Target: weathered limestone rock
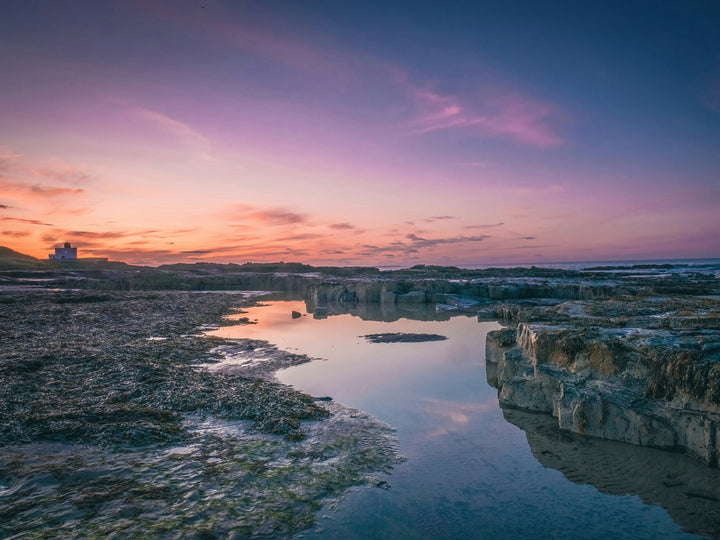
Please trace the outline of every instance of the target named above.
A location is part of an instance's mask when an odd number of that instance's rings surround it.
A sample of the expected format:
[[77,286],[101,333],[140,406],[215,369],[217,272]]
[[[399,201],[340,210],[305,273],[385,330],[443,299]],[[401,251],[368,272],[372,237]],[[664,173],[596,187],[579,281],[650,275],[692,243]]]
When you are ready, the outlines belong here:
[[397,296],[394,292],[385,290],[387,291],[383,291],[381,298],[381,303],[386,304],[395,304],[397,300]]
[[[515,327],[488,334],[486,358],[489,383],[498,388],[498,398],[502,406],[552,414],[562,430],[639,445],[670,449],[678,448],[710,466],[720,466],[719,432],[720,428],[720,365],[716,343],[720,343],[720,333],[716,329],[718,301],[714,299],[692,298],[663,300],[656,297],[627,301],[624,327],[616,328],[617,306],[607,301],[567,302],[559,305],[524,308],[516,306],[500,306],[496,311]],[[657,324],[669,316],[674,321],[670,324]]]
[[397,295],[397,303],[407,303],[422,304],[426,303],[426,295],[424,291],[413,291],[406,293]]

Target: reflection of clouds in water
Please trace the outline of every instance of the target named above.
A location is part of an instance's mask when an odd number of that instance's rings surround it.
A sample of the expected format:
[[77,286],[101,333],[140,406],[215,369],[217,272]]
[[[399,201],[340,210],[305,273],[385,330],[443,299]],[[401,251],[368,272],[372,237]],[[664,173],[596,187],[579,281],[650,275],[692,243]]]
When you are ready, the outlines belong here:
[[431,439],[443,436],[453,432],[462,430],[466,424],[470,421],[473,415],[486,413],[495,411],[497,408],[497,401],[493,399],[483,403],[460,401],[443,400],[432,398],[424,398],[423,412],[429,415],[442,419],[443,425],[427,433],[426,438]]

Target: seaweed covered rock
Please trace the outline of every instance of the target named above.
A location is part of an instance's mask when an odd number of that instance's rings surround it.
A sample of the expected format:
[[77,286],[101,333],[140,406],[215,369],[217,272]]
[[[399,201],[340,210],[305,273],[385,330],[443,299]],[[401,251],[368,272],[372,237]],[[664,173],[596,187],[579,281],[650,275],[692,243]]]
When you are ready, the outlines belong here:
[[[266,342],[250,340],[224,340],[202,333],[199,329],[228,323],[224,315],[251,301],[241,295],[174,292],[145,293],[54,291],[1,291],[0,302],[0,513],[0,537],[170,537],[179,534],[188,537],[288,537],[312,524],[319,508],[357,485],[379,485],[390,468],[401,459],[393,429],[372,417],[333,402],[322,402],[273,380],[274,369],[308,361],[307,357],[278,350]],[[261,356],[270,360],[238,369],[216,369],[230,350],[251,360]]]

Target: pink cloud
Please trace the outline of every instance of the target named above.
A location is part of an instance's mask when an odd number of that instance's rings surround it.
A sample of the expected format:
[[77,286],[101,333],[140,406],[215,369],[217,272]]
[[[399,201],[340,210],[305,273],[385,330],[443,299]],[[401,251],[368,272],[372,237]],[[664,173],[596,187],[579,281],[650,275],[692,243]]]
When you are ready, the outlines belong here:
[[[171,20],[189,32],[199,32],[206,39],[220,42],[224,46],[305,74],[324,85],[330,84],[355,93],[372,92],[383,86],[386,94],[398,93],[395,97],[406,107],[408,99],[414,112],[406,126],[410,133],[418,135],[445,130],[465,130],[482,137],[505,138],[529,145],[544,148],[558,146],[564,142],[551,125],[558,112],[556,107],[505,88],[483,93],[464,99],[434,91],[426,85],[412,84],[407,69],[390,60],[343,49],[321,41],[321,37],[298,36],[279,29],[274,25],[272,11],[257,7],[238,11],[228,9],[220,3],[209,1],[206,9],[195,11],[170,4],[150,1],[136,4],[136,8],[165,21]],[[188,136],[187,126],[175,124],[156,117],[155,121],[161,122],[181,136]],[[191,137],[200,140],[195,132]]]
[[217,19],[213,23],[213,28],[217,35],[238,49],[245,50],[300,71],[315,73],[328,73],[335,72],[339,67],[326,54],[302,42],[273,32],[252,30],[246,26],[240,26],[229,21]]
[[11,163],[17,160],[22,157],[22,154],[18,154],[14,152],[9,148],[5,146],[0,146],[0,170],[4,169],[11,165]]
[[329,228],[337,230],[355,230],[356,226],[352,224],[345,222],[341,222],[339,223],[334,223],[329,225]]
[[29,162],[20,154],[15,153],[6,147],[0,147],[0,187],[7,196],[14,196],[19,199],[30,200],[47,199],[72,195],[81,195],[85,193],[84,188],[49,185],[42,183],[46,180],[51,180],[58,183],[74,186],[88,183],[92,180],[91,176],[80,167],[65,163],[38,164]]
[[131,111],[134,116],[161,133],[168,134],[176,140],[183,146],[191,150],[195,156],[207,161],[217,161],[210,153],[211,142],[208,138],[189,125],[165,114],[152,110],[140,107],[136,107]]
[[284,208],[260,208],[247,205],[236,205],[231,211],[231,219],[249,220],[272,226],[279,226],[307,224],[307,216]]
[[496,100],[494,108],[496,112],[488,118],[484,125],[490,133],[509,136],[519,141],[542,147],[550,147],[562,144],[563,140],[552,132],[547,124],[556,111],[554,106],[543,103],[530,99],[519,94],[514,94]]
[[59,182],[74,185],[84,184],[91,180],[90,175],[81,168],[73,165],[62,163],[51,166],[42,167],[35,170],[35,174],[40,177]]
[[262,10],[252,9],[242,9],[242,18],[233,10],[228,9],[220,3],[207,0],[207,9],[197,10],[188,10],[185,6],[148,0],[141,2],[134,2],[135,8],[164,22],[171,21],[191,32],[199,31],[207,39],[218,41],[224,45],[306,73],[340,75],[349,70],[324,50],[273,29],[270,24],[272,12],[262,14]]
[[47,186],[38,185],[34,185],[29,188],[32,193],[42,196],[54,197],[64,195],[81,194],[86,190],[79,188],[66,188]]
[[478,96],[466,103],[453,96],[441,94],[424,89],[410,88],[409,94],[415,105],[415,116],[410,122],[411,133],[420,134],[453,129],[462,129],[471,131],[482,137],[492,137],[509,138],[522,143],[543,148],[557,146],[564,142],[562,138],[554,132],[550,124],[558,114],[557,107],[533,99],[516,92],[498,96]]

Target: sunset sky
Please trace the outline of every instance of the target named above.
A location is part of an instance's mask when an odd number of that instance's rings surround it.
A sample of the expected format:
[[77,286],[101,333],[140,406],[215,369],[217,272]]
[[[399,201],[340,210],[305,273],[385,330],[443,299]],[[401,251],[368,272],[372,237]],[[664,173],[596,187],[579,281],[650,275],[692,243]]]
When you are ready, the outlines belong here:
[[696,0],[399,2],[349,1],[220,1],[0,0],[0,244],[42,258],[66,240],[79,247],[80,256],[102,256],[131,263],[285,261],[342,265],[488,264],[566,261],[720,257],[720,2]]

